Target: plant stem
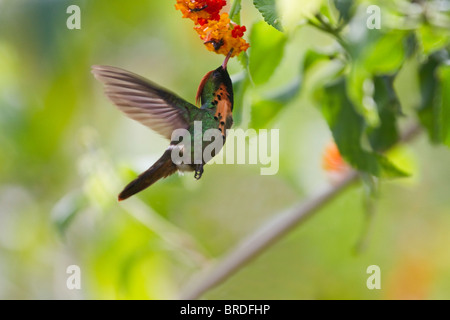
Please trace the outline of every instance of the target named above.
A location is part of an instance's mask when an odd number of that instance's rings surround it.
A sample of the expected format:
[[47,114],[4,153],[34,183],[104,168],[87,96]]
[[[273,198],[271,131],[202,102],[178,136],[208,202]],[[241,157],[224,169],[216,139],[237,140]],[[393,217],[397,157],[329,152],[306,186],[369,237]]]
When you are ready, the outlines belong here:
[[341,26],[337,28],[335,28],[323,19],[322,15],[318,14],[314,17],[320,22],[318,23],[310,19],[308,20],[308,24],[324,32],[329,34],[334,37],[339,44],[346,50],[349,55],[350,53],[350,49],[347,43],[342,37],[340,34],[340,32],[343,26]]
[[241,9],[241,0],[234,0],[229,12],[229,16],[232,21],[238,24],[240,24],[240,18],[239,14]]

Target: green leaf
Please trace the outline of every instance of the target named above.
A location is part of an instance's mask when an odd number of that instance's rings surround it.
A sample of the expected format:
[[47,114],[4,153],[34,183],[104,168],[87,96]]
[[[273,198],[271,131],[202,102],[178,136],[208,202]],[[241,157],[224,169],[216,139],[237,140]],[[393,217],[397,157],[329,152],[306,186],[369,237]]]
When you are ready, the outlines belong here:
[[351,69],[347,77],[349,82],[347,89],[351,102],[355,105],[357,112],[363,116],[369,126],[374,128],[379,126],[381,121],[380,116],[376,109],[376,104],[373,99],[374,91],[373,76],[394,75],[401,69],[406,53],[407,42],[410,41],[405,32],[397,32],[383,33],[378,30],[367,31],[367,36],[364,41],[351,43],[350,48],[354,61],[351,66]]
[[322,88],[325,83],[329,83],[334,79],[341,76],[345,69],[345,63],[339,58],[337,53],[321,52],[313,50],[308,50],[304,57],[302,67],[303,67],[302,74],[302,85],[301,90],[308,96],[314,95],[318,88]]
[[339,13],[339,21],[342,21],[346,23],[350,20],[352,13],[352,5],[354,1],[352,0],[334,0],[334,4]]
[[241,64],[245,71],[249,72],[248,67],[249,69],[249,57],[247,52],[245,51],[238,56],[238,60]]
[[375,128],[369,128],[368,133],[369,141],[373,150],[380,152],[385,151],[396,143],[399,139],[399,135],[397,125],[397,116],[401,114],[399,101],[393,87],[394,76],[384,76],[382,77],[376,77],[374,80],[375,91],[374,92],[374,99],[377,106],[380,122],[379,126]]
[[229,12],[229,16],[232,21],[239,24],[240,22],[241,1],[242,0],[234,0],[234,1],[231,8]]
[[443,143],[450,147],[450,64],[442,65],[438,70],[438,77],[440,81],[441,85],[441,122],[442,128],[441,130]]
[[449,45],[450,39],[450,33],[449,29],[441,28],[437,28],[432,26],[428,24],[422,24],[416,31],[417,38],[422,50],[423,54],[428,55],[432,53],[440,50],[444,48]]
[[447,60],[446,51],[433,53],[430,57],[427,62],[422,65],[419,71],[419,79],[422,99],[419,105],[418,113],[421,123],[427,130],[430,140],[434,143],[443,143],[450,145],[449,141],[450,121],[450,103],[449,93],[450,83],[450,78],[448,69],[450,68],[448,64],[441,64]]
[[314,50],[308,50],[305,55],[303,61],[303,72],[306,73],[310,68],[313,65],[319,61],[324,60],[330,60],[331,57],[327,54],[318,52]]
[[278,16],[276,5],[276,1],[274,0],[254,0],[253,2],[258,11],[261,13],[264,19],[267,23],[275,28],[280,31],[282,31],[282,28],[281,23]]
[[284,104],[275,101],[267,100],[260,100],[252,105],[251,114],[251,121],[249,127],[256,129],[265,128],[268,123],[277,115],[278,115],[283,108]]
[[249,69],[252,79],[255,84],[261,84],[267,81],[271,76],[279,64],[283,56],[285,44],[287,40],[286,36],[272,28],[262,21],[253,24],[250,36],[251,49],[249,57]]
[[379,115],[376,109],[376,105],[373,97],[374,91],[374,87],[372,79],[372,74],[359,63],[354,63],[347,77],[348,82],[347,91],[348,96],[355,107],[355,109],[365,120],[369,127],[377,127],[380,123]]
[[402,64],[404,59],[405,51],[404,40],[405,36],[405,32],[390,32],[382,35],[371,45],[365,50],[363,59],[366,70],[374,74],[385,74],[387,73],[392,74],[398,71]]
[[403,168],[399,168],[393,163],[385,156],[380,154],[372,153],[375,157],[380,170],[380,176],[390,178],[403,177],[407,177],[411,174],[408,171]]
[[408,175],[405,172],[395,166],[383,155],[363,149],[362,142],[365,125],[364,118],[356,112],[351,102],[346,95],[346,83],[343,78],[337,82],[328,86],[322,91],[322,95],[319,96],[322,108],[322,112],[327,121],[340,152],[346,161],[356,169],[362,171],[369,173],[374,176],[399,177]]
[[418,171],[418,166],[416,162],[415,154],[410,150],[409,146],[402,144],[397,145],[388,151],[389,158],[396,166],[401,167],[403,171],[407,172],[411,177],[414,173]]
[[275,118],[279,113],[299,92],[301,82],[298,76],[285,86],[279,88],[275,91],[270,92],[261,99],[252,105],[251,114],[251,121],[249,127],[256,129],[265,128],[269,122]]
[[409,35],[405,37],[404,43],[405,53],[405,58],[408,59],[410,58],[417,52],[418,48],[418,41],[417,37],[415,33],[410,33]]

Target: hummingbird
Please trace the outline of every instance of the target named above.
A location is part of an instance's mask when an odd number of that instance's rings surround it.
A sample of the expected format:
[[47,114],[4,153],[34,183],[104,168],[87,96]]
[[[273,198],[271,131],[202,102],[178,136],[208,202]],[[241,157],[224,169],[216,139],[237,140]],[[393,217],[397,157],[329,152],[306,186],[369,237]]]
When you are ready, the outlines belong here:
[[[133,73],[116,67],[96,65],[92,66],[92,73],[104,86],[104,91],[106,95],[126,116],[137,121],[153,130],[169,140],[170,144],[161,157],[149,168],[128,184],[118,196],[118,200],[122,201],[154,184],[158,180],[168,177],[178,171],[195,171],[195,179],[200,179],[204,170],[205,159],[202,157],[201,163],[196,163],[192,161],[188,164],[182,163],[178,164],[173,162],[171,155],[174,148],[182,154],[186,147],[182,142],[172,141],[172,132],[177,129],[185,129],[190,133],[192,145],[194,138],[194,123],[200,121],[203,134],[207,129],[218,129],[223,139],[222,146],[226,139],[226,130],[232,127],[233,121],[232,113],[234,104],[232,82],[227,70],[227,65],[232,53],[232,49],[226,57],[222,65],[206,74],[201,81],[197,91],[196,100],[198,107],[186,101],[170,91],[155,84],[145,78]],[[190,148],[191,152],[190,158],[194,158],[194,148]],[[209,144],[202,142],[202,150]]]

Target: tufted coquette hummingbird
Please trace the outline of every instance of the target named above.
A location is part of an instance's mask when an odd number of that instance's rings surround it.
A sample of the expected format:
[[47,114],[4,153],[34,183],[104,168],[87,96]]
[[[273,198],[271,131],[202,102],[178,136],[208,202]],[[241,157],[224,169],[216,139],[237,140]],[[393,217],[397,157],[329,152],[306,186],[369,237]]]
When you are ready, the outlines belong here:
[[[194,129],[198,128],[195,124],[201,122],[202,134],[209,129],[215,129],[219,131],[223,139],[220,149],[226,138],[226,130],[232,126],[233,96],[232,82],[227,70],[227,64],[232,52],[231,50],[221,66],[207,73],[202,79],[197,92],[196,101],[200,108],[188,102],[167,90],[134,73],[116,67],[93,65],[92,72],[97,79],[104,84],[106,95],[116,106],[130,118],[138,121],[171,141],[169,146],[158,160],[148,169],[128,184],[118,196],[119,201],[126,199],[150,186],[160,179],[171,175],[177,171],[195,171],[195,178],[200,179],[203,173],[203,166],[209,159],[202,158],[200,162],[191,160],[188,164],[174,162],[172,156],[173,149],[182,154],[186,150],[190,150],[190,159],[194,158],[194,138],[197,134]],[[172,133],[177,129],[185,129],[190,135],[190,145],[185,148],[186,141],[172,141]],[[202,142],[201,146],[203,151],[209,143]]]

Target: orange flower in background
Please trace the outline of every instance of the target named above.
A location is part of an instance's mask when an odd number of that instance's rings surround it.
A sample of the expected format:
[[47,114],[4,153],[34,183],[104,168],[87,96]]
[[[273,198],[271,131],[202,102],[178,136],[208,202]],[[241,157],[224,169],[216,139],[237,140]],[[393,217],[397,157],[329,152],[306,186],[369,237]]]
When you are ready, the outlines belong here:
[[430,296],[433,291],[433,285],[436,280],[435,267],[430,259],[426,259],[422,257],[407,256],[398,261],[389,272],[389,276],[385,288],[383,299],[396,300],[423,300],[430,299]]
[[239,55],[242,51],[246,51],[250,45],[242,38],[247,27],[237,25],[230,20],[228,13],[224,13],[220,14],[220,10],[226,5],[226,0],[177,0],[175,8],[183,13],[183,18],[189,18],[194,22],[195,26],[194,28],[199,35],[208,50],[221,54],[227,55],[233,48],[232,57]]
[[330,179],[334,182],[338,182],[342,178],[352,169],[345,161],[342,157],[337,146],[334,142],[330,142],[325,148],[324,153],[322,157],[322,167],[328,174]]
[[336,144],[333,141],[326,146],[325,151],[323,155],[322,162],[322,166],[325,171],[338,171],[336,172],[342,171],[348,167],[348,166],[343,159]]

